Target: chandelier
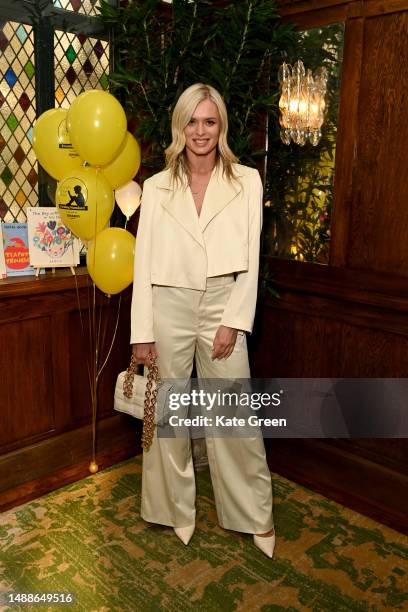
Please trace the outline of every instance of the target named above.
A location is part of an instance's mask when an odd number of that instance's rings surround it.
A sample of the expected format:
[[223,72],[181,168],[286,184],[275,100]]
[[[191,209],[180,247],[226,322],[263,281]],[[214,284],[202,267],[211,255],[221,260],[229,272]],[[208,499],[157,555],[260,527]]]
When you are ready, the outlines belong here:
[[289,145],[291,141],[303,146],[308,139],[314,147],[319,143],[321,136],[321,128],[324,119],[325,101],[325,96],[327,88],[328,70],[324,67],[319,67],[313,75],[310,69],[306,71],[302,61],[298,60],[293,67],[285,63],[280,67],[278,76],[280,84],[281,95],[279,102],[281,131],[280,135],[283,143]]

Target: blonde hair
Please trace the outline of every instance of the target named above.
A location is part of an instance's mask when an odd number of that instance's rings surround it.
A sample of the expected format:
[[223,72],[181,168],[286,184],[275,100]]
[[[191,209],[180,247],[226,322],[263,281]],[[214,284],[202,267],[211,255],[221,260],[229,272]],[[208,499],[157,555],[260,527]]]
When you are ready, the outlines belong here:
[[230,181],[236,178],[233,171],[232,164],[238,162],[238,158],[234,154],[227,143],[228,121],[227,110],[223,99],[219,92],[210,85],[197,83],[185,89],[178,99],[173,111],[171,124],[172,134],[172,142],[165,151],[166,161],[166,169],[170,169],[172,180],[176,183],[183,183],[183,179],[189,182],[191,175],[185,152],[186,141],[184,131],[190,120],[198,104],[205,99],[210,99],[216,104],[220,118],[220,132],[217,147],[217,165],[222,167],[223,172]]

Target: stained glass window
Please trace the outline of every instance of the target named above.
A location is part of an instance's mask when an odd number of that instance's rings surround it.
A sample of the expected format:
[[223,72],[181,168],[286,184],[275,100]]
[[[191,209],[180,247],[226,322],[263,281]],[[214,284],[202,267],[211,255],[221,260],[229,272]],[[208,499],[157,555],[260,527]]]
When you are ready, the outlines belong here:
[[108,88],[109,54],[109,45],[107,41],[85,36],[84,34],[74,34],[56,30],[54,36],[55,72],[55,90],[56,106],[68,107],[83,90],[92,88],[104,89]]
[[33,31],[31,26],[13,22],[2,22],[0,26],[0,216],[6,222],[26,222],[24,206],[38,204],[37,181],[37,165],[36,158],[31,146],[32,128],[35,117],[35,76]]
[[99,4],[99,0],[53,0],[54,7],[85,14],[90,16],[94,16],[99,14],[97,8]]
[[[49,108],[54,97],[56,107],[68,107],[83,90],[92,88],[107,89],[109,68],[109,43],[99,37],[100,25],[96,18],[100,0],[49,0],[41,3],[36,0],[35,4],[47,8],[47,1],[57,9],[53,15],[60,29],[39,28],[35,38],[30,16],[21,11],[21,3],[14,0],[2,0],[6,5],[10,21],[0,23],[0,218],[7,222],[22,222],[26,220],[25,207],[38,205],[42,196],[46,205],[52,198],[53,184],[40,172],[40,186],[38,164],[32,146],[32,129],[37,115]],[[36,49],[51,49],[54,42],[54,61],[47,52],[35,66]],[[85,28],[85,33],[67,33],[61,29],[78,32]],[[41,81],[41,92],[35,91]],[[83,15],[89,17],[84,23]],[[24,23],[19,23],[20,16]]]

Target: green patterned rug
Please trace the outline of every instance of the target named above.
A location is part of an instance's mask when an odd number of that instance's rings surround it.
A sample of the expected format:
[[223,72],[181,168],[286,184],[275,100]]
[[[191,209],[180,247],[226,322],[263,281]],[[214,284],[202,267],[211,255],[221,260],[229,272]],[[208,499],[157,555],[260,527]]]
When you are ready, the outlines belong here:
[[231,611],[293,612],[305,610],[339,612],[408,609],[408,542],[406,537],[277,475],[273,474],[274,514],[277,537],[274,559],[270,560],[253,546],[251,535],[225,531],[218,526],[208,470],[197,473],[197,527],[189,546],[185,547],[168,527],[148,525],[140,518],[141,460],[139,456],[0,515],[0,591],[49,592],[74,591],[77,602],[70,606],[19,605],[3,606],[2,610],[82,610],[86,612]]

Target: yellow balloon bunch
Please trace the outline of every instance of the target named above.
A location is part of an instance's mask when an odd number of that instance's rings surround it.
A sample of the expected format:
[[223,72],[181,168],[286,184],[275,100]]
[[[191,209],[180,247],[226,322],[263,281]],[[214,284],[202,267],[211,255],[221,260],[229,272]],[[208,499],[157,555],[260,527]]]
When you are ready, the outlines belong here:
[[[77,97],[69,109],[52,109],[42,114],[36,121],[33,131],[33,147],[41,166],[54,178],[58,180],[55,203],[65,224],[83,241],[92,241],[88,246],[88,270],[95,284],[104,292],[110,294],[118,293],[132,282],[133,269],[134,237],[128,231],[117,228],[106,228],[113,211],[115,199],[113,190],[118,190],[123,199],[122,188],[126,186],[126,194],[130,193],[127,186],[138,172],[141,161],[140,148],[135,138],[128,132],[125,112],[116,98],[107,92],[99,90],[88,90]],[[131,202],[126,204],[127,213],[136,209],[139,203],[138,189],[134,190]]]

